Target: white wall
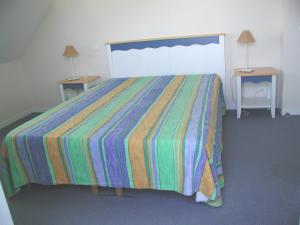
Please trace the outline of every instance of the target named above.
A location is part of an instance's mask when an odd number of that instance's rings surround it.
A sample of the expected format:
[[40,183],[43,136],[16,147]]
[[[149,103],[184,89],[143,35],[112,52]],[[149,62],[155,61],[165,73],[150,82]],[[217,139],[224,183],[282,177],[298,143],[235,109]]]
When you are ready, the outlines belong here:
[[284,82],[283,88],[282,103],[282,112],[283,114],[287,113],[300,115],[300,51],[300,0],[284,0],[283,27],[283,35],[282,58],[282,66]]
[[0,64],[0,128],[1,128],[30,113],[32,108],[30,96],[31,96],[30,89],[31,91],[29,79],[25,76],[24,72],[23,63],[20,59],[6,63]]
[[[233,68],[244,66],[245,58],[245,49],[237,44],[236,41],[241,31],[245,29],[250,29],[254,35],[257,41],[250,51],[250,65],[261,66],[273,66],[280,69],[281,19],[281,0],[208,0],[166,0],[162,1],[156,0],[89,0],[53,0],[49,13],[29,46],[25,59],[26,74],[31,75],[31,80],[35,82],[33,100],[36,109],[43,109],[59,103],[59,94],[57,82],[61,79],[68,77],[70,73],[70,66],[67,61],[62,55],[65,45],[73,43],[81,55],[75,61],[79,75],[96,74],[108,76],[109,72],[104,43],[105,41],[150,38],[169,36],[227,32],[227,47],[226,51],[228,80],[227,89],[229,88]],[[234,102],[230,101],[229,105],[234,106]]]
[[0,183],[0,215],[0,224],[7,225],[14,225],[10,212],[6,199],[1,182],[0,180]]
[[26,50],[27,46],[30,41],[36,30],[39,26],[45,15],[48,9],[51,0],[25,0],[0,0],[0,5],[0,63],[8,62],[17,59],[21,58]]

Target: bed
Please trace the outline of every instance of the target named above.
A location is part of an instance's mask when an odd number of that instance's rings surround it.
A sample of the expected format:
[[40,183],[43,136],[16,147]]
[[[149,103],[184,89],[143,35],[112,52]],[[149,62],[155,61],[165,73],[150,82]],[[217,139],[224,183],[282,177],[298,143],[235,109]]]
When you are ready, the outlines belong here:
[[57,106],[10,132],[6,137],[3,144],[0,161],[0,178],[7,197],[14,196],[22,186],[31,183],[46,185],[58,185],[65,184],[97,186],[119,188],[152,189],[174,191],[188,196],[196,194],[196,202],[203,202],[216,207],[222,205],[221,189],[224,185],[221,156],[222,148],[222,116],[225,111],[225,104],[222,87],[222,76],[214,74],[204,75],[159,75],[154,76],[130,77],[113,78],[102,83],[90,91]]

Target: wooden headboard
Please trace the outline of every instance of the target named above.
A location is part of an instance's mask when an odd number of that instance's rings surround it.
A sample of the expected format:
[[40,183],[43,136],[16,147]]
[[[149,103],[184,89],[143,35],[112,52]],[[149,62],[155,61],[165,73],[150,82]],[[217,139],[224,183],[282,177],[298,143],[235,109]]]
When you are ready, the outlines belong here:
[[136,40],[119,42],[106,42],[111,78],[124,77],[150,76],[165,75],[194,74],[218,74],[221,78],[224,85],[226,84],[225,65],[225,34],[209,34],[211,35],[188,36],[153,39]]

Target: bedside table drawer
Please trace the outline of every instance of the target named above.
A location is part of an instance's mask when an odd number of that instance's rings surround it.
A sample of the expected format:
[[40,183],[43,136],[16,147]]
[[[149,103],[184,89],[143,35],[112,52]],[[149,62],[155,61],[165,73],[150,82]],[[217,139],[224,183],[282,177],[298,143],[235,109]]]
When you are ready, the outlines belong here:
[[251,82],[255,83],[266,82],[272,82],[272,77],[270,76],[243,76],[245,77],[241,77],[241,81],[242,83],[245,82]]
[[63,84],[63,88],[66,89],[83,89],[83,84]]

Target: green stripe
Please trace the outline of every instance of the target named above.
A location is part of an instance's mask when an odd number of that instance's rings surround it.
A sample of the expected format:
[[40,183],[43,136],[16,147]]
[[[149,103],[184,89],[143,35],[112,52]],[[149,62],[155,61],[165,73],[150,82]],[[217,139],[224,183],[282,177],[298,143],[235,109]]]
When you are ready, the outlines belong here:
[[183,121],[182,118],[186,112],[186,108],[188,107],[189,101],[187,101],[193,94],[193,90],[197,84],[197,77],[192,76],[185,78],[183,85],[178,88],[177,95],[173,104],[165,121],[162,121],[163,125],[157,137],[156,147],[157,151],[157,162],[159,171],[159,180],[162,181],[159,185],[161,189],[177,190],[178,186],[176,183],[179,179],[176,176],[176,172],[177,172],[175,159],[177,156],[175,155],[181,154],[179,145],[179,143],[176,143],[176,148],[174,145],[174,139],[178,133]]

